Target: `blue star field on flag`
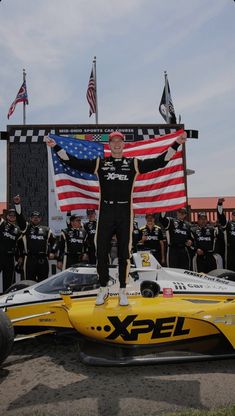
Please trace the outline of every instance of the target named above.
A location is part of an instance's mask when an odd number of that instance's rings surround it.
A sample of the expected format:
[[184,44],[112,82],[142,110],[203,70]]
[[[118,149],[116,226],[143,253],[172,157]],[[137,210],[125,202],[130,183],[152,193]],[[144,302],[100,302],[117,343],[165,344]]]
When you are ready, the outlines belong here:
[[[51,134],[49,134],[49,137],[53,138],[59,146],[63,149],[69,154],[79,159],[97,159],[97,157],[104,158],[104,148],[103,144],[98,143],[89,141],[72,138],[65,137],[65,138]],[[97,176],[83,172],[78,171],[62,163],[57,154],[52,147],[52,158],[54,170],[54,174],[67,174],[71,176],[71,177],[80,178],[88,180],[97,180]]]

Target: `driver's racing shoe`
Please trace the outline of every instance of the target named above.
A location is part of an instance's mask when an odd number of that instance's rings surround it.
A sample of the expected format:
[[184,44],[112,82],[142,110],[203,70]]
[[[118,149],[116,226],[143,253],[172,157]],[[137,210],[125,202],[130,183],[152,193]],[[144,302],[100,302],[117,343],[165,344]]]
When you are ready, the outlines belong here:
[[100,289],[97,295],[97,296],[95,304],[98,306],[104,304],[105,300],[107,299],[109,294],[108,291],[108,287],[100,287]]
[[128,300],[126,293],[126,289],[124,288],[120,288],[119,293],[119,305],[122,306],[128,306],[129,303]]

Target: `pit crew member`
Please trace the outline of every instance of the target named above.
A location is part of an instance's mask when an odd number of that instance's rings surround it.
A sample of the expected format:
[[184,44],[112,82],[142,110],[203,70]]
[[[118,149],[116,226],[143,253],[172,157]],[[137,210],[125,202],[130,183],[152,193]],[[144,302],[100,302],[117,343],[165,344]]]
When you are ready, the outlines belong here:
[[216,241],[218,234],[218,229],[212,225],[208,223],[207,215],[206,212],[198,212],[198,224],[194,227],[192,227],[192,231],[194,236],[194,243],[195,255],[193,258],[193,271],[208,273],[208,272],[217,268],[222,268],[222,259],[220,255],[215,252],[215,247]]
[[218,220],[223,229],[225,245],[225,252],[224,256],[225,262],[225,268],[231,270],[235,271],[235,210],[232,211],[232,217],[230,221],[226,219],[223,208],[223,203],[225,200],[224,198],[220,198],[218,201],[217,210]]
[[15,203],[17,224],[18,224],[22,232],[19,242],[20,256],[24,258],[23,269],[25,279],[35,280],[39,282],[48,277],[49,273],[49,265],[48,258],[54,260],[56,240],[50,228],[41,224],[42,217],[38,211],[34,211],[31,213],[29,221],[27,222],[22,212],[20,195],[19,195],[14,198]]
[[84,223],[84,228],[86,232],[86,242],[85,240],[86,245],[89,263],[93,265],[96,264],[96,254],[95,241],[96,227],[97,229],[96,211],[93,209],[87,209],[87,212],[88,222]]
[[163,234],[161,228],[155,224],[155,220],[154,215],[150,213],[151,214],[146,214],[145,219],[146,217],[146,225],[140,228],[139,241],[140,246],[138,247],[142,250],[151,250],[152,253],[155,257],[162,265],[165,264],[165,251]]
[[0,272],[2,272],[3,284],[3,293],[14,283],[14,276],[15,258],[17,250],[17,243],[21,235],[20,228],[16,224],[16,213],[14,209],[8,209],[5,221],[4,218],[0,218]]
[[191,258],[189,250],[192,245],[193,241],[193,237],[190,224],[186,221],[187,211],[185,207],[177,209],[177,218],[167,217],[165,212],[161,212],[159,218],[159,222],[162,224],[166,231],[167,247],[167,267],[181,268],[190,270],[191,264]]
[[58,246],[59,250],[58,256],[57,267],[62,270],[64,270],[69,267],[78,263],[82,263],[85,250],[85,246],[86,232],[84,228],[81,223],[81,217],[75,214],[70,216],[70,225],[66,229],[62,230]]

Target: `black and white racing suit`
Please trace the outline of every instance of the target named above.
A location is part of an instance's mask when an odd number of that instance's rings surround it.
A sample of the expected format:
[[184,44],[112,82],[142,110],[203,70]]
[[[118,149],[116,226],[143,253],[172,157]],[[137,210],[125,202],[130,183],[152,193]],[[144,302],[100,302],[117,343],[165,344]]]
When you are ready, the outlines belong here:
[[225,268],[228,269],[235,271],[235,221],[228,221],[223,211],[223,206],[222,204],[218,204],[217,208],[217,212],[218,218],[219,223],[222,227],[224,235],[225,247]]
[[3,282],[3,293],[14,283],[14,275],[15,257],[17,249],[17,245],[21,234],[20,229],[17,225],[11,223],[1,218],[0,221],[0,272],[2,272]]
[[49,252],[55,254],[53,250],[55,246],[55,238],[50,228],[46,226],[40,224],[34,225],[30,222],[26,222],[24,216],[21,212],[21,206],[16,204],[16,214],[17,222],[22,232],[21,236],[19,240],[19,246],[20,256],[24,258],[24,263],[23,267],[24,275],[24,279],[35,280],[39,282],[47,278],[49,274],[49,265],[48,256]]
[[93,264],[92,265],[96,264],[96,256],[95,241],[95,237],[97,225],[97,221],[95,220],[90,220],[84,224],[84,228],[87,234],[86,238],[85,243],[87,250],[89,260],[89,264]]
[[193,237],[190,224],[186,221],[179,220],[179,219],[166,216],[166,213],[160,213],[159,222],[162,224],[166,231],[167,245],[167,263],[168,267],[181,268],[190,270],[191,266],[191,260],[189,252],[186,244],[189,240],[193,241]]
[[[217,259],[215,251],[215,247],[218,230],[217,228],[209,224],[205,226],[201,226],[197,225],[191,229],[194,236],[194,245],[196,254],[193,259],[193,271],[208,273],[212,270],[217,269]],[[197,249],[201,250],[202,254],[197,254]]]
[[62,269],[64,270],[69,267],[78,263],[81,263],[84,252],[86,235],[86,231],[83,227],[77,228],[72,228],[71,226],[62,230],[58,246],[58,261],[63,263]]
[[95,160],[78,159],[68,154],[57,145],[54,148],[62,162],[77,170],[95,174],[98,176],[100,187],[100,203],[96,237],[97,259],[97,271],[100,281],[101,286],[105,287],[109,279],[109,259],[110,243],[113,235],[116,234],[118,246],[119,276],[120,288],[125,288],[129,272],[130,262],[130,256],[132,245],[133,214],[132,205],[132,197],[133,187],[136,177],[140,173],[146,173],[166,166],[180,145],[176,142],[165,152],[155,158],[140,160],[136,158],[116,158],[110,157],[102,159],[99,157]]
[[162,264],[162,254],[163,235],[161,227],[155,225],[154,224],[152,228],[149,228],[147,224],[145,226],[141,227],[139,232],[139,236],[140,244],[143,237],[147,238],[139,246],[139,249],[147,250],[151,250],[152,253],[157,260]]

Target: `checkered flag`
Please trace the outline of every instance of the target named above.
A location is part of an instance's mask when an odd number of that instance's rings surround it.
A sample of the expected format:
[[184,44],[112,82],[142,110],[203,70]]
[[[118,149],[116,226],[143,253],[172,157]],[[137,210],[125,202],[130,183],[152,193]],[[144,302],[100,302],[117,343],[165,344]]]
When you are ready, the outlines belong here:
[[101,141],[101,136],[102,138],[101,134],[94,134],[93,137],[93,141]]

